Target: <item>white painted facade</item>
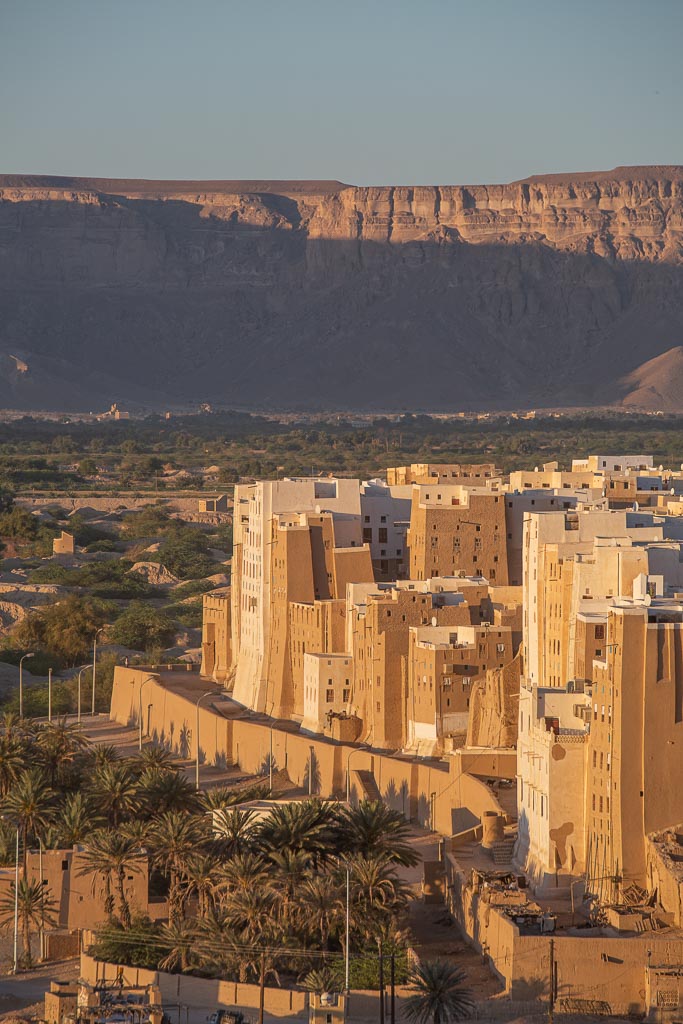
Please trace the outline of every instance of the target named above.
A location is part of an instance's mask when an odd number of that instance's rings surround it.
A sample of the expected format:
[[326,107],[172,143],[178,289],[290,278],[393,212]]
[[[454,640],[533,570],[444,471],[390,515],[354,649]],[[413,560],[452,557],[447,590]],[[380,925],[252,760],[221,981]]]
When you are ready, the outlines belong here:
[[522,685],[520,694],[519,713],[517,802],[518,810],[518,838],[514,856],[540,888],[565,887],[568,879],[582,872],[585,845],[585,752],[589,726],[580,713],[582,708],[590,709],[590,696],[559,689]]
[[237,652],[235,684],[233,694],[235,700],[251,709],[266,712],[266,679],[265,660],[270,638],[270,601],[271,597],[270,526],[273,516],[281,513],[332,512],[335,517],[335,538],[341,547],[360,546],[360,484],[358,480],[301,478],[259,482],[235,487],[234,542],[241,545],[241,587],[232,600],[240,600],[239,613],[232,616],[233,630],[239,622],[239,637],[233,636],[233,651]]

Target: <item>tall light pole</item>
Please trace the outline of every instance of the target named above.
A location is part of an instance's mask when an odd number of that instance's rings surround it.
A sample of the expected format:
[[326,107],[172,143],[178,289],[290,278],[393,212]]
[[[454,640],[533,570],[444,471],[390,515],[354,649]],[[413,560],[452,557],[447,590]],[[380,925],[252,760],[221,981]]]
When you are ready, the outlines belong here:
[[18,942],[19,920],[19,898],[18,894],[19,878],[19,846],[20,838],[19,826],[17,826],[16,831],[15,881],[14,906],[14,930],[13,953],[13,972],[16,976],[18,972]]
[[143,719],[142,696],[143,687],[150,681],[154,681],[156,677],[152,676],[147,676],[141,684],[139,692],[139,751],[142,752],[143,728]]
[[100,633],[104,631],[105,627],[103,626],[97,630],[94,637],[93,650],[92,684],[92,698],[91,715],[95,716],[96,688],[96,666],[97,644],[97,639]]
[[273,729],[275,724],[275,720],[271,720],[270,728],[269,761],[269,797],[272,797],[273,781]]
[[82,675],[88,666],[85,666],[79,670],[78,675],[77,705],[77,719],[79,726],[81,723],[81,695],[82,691],[81,686]]
[[200,713],[200,702],[204,699],[215,695],[215,690],[205,692],[196,700],[196,735],[195,739],[196,747],[196,762],[195,785],[196,791],[199,792],[200,788]]
[[48,670],[48,721],[51,723],[52,719],[52,666]]
[[348,861],[346,863],[346,894],[345,939],[345,989],[346,1005],[348,1003],[350,984],[350,952],[349,948],[350,934],[350,869]]
[[20,659],[19,666],[19,715],[20,719],[23,719],[23,663],[25,659],[36,657],[33,652],[24,654]]

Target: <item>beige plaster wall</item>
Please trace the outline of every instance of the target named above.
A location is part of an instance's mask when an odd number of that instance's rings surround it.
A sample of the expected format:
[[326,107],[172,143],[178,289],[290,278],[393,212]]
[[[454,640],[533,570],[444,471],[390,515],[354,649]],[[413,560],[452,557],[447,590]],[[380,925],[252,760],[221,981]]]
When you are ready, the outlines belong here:
[[[422,824],[428,824],[446,836],[477,823],[485,810],[500,810],[494,795],[485,784],[461,771],[455,757],[445,762],[429,763],[408,758],[394,757],[318,737],[274,729],[272,735],[273,756],[277,769],[285,769],[294,784],[304,786],[307,780],[312,747],[314,754],[314,787],[322,797],[344,796],[347,768],[372,772],[383,799],[389,805]],[[200,705],[200,763],[238,763],[244,772],[258,774],[264,771],[271,739],[269,726],[249,719],[226,719],[213,709],[210,700]],[[156,678],[146,684],[143,695],[145,707],[150,703],[150,735],[186,757],[196,757],[196,711],[194,700],[173,692]],[[116,667],[110,717],[121,724],[137,724],[140,685],[149,675],[148,670]],[[352,800],[361,796],[352,784]]]

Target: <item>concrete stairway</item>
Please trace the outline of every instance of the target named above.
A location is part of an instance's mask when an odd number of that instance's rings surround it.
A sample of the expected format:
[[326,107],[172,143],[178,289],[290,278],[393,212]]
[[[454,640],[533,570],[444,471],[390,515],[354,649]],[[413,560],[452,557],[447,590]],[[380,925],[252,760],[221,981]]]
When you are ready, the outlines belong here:
[[351,773],[357,785],[358,794],[361,799],[371,801],[381,801],[382,797],[374,776],[373,772],[366,770],[355,770]]

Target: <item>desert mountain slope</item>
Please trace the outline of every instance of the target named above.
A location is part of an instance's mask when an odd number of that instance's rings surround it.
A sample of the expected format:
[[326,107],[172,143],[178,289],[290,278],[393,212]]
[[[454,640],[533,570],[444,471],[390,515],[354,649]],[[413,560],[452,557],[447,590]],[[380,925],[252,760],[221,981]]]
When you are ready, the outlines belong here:
[[[246,407],[459,409],[624,401],[650,405],[651,385],[662,397],[656,408],[669,408],[678,398],[652,383],[644,366],[678,345],[683,335],[683,167],[641,167],[589,174],[543,176],[507,185],[358,188],[335,182],[155,182],[0,175],[0,404],[20,408],[93,408],[114,400],[148,404],[203,399]],[[649,383],[622,381],[641,367]]]
[[620,382],[624,392],[622,400],[622,405],[651,410],[667,410],[683,412],[683,347],[677,346],[648,361],[624,377]]

